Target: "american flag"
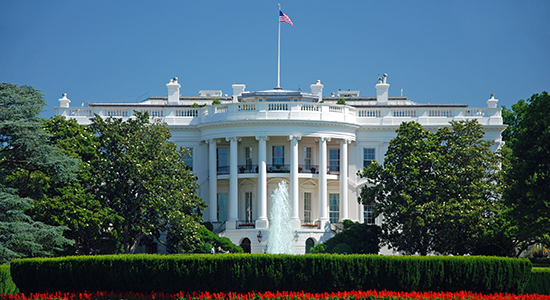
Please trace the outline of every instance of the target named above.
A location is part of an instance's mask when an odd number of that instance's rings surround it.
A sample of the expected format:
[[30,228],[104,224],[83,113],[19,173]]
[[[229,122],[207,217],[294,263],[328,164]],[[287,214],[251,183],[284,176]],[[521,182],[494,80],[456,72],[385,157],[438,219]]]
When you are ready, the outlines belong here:
[[279,13],[280,11],[279,18],[279,22],[284,22],[289,24],[293,26],[293,24],[289,17],[280,10]]

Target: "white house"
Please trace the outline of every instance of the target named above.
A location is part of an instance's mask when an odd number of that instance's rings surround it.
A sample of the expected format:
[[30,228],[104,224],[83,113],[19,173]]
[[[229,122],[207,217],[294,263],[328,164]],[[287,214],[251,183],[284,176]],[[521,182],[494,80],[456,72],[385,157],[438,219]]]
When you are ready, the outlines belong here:
[[[270,196],[281,180],[288,181],[292,211],[291,224],[294,231],[294,242],[296,253],[307,253],[312,246],[333,236],[341,227],[342,220],[347,219],[360,222],[379,223],[381,219],[373,219],[370,208],[358,204],[357,198],[364,182],[356,172],[375,160],[382,164],[388,144],[402,121],[416,121],[426,128],[436,129],[454,120],[477,119],[486,131],[486,139],[495,141],[494,151],[501,145],[501,132],[505,129],[496,100],[492,95],[485,108],[472,108],[457,104],[426,105],[413,102],[404,97],[389,97],[385,73],[376,84],[376,97],[361,97],[358,91],[341,91],[329,97],[323,96],[323,84],[319,81],[311,85],[311,93],[281,89],[247,92],[245,84],[234,84],[232,97],[224,96],[220,90],[201,90],[198,97],[180,97],[178,78],[173,78],[167,85],[168,97],[151,97],[139,103],[90,103],[88,107],[72,108],[65,94],[61,100],[56,114],[76,119],[81,124],[89,124],[91,116],[130,118],[134,111],[148,111],[150,116],[163,119],[169,126],[175,143],[193,150],[193,157],[187,160],[198,178],[200,196],[208,205],[203,217],[215,225],[215,232],[229,238],[247,252],[262,253],[269,241],[269,214],[271,206]],[[347,105],[336,105],[337,99],[344,99]],[[220,100],[221,105],[211,105],[214,99]],[[193,103],[206,106],[192,108]]]

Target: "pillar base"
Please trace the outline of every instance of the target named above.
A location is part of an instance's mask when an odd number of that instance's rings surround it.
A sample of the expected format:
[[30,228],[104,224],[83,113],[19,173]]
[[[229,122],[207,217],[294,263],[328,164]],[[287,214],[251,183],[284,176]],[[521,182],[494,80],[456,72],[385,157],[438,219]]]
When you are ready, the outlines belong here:
[[234,220],[227,220],[226,223],[226,230],[234,230],[238,227],[235,226],[237,226],[237,222]]
[[300,229],[301,227],[301,221],[298,219],[291,219],[290,222],[291,228],[294,229]]
[[256,220],[255,223],[255,229],[268,229],[268,221],[267,219],[265,220]]

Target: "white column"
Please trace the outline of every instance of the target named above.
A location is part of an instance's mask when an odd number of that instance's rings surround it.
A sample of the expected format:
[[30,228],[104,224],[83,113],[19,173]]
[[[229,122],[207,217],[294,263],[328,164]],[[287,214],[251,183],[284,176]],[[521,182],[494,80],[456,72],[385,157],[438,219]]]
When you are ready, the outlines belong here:
[[321,223],[319,228],[329,231],[330,229],[328,210],[327,180],[327,141],[330,141],[330,138],[322,137],[317,139],[319,143],[319,195],[320,217],[319,218]]
[[339,177],[340,181],[340,222],[345,219],[349,219],[348,214],[349,207],[348,196],[348,145],[351,141],[343,139],[338,142],[340,142],[340,173]]
[[226,140],[230,142],[230,177],[228,209],[228,219],[226,223],[226,229],[236,229],[236,225],[238,218],[238,166],[237,168],[238,160],[238,141],[237,137],[227,137]]
[[217,139],[212,139],[207,141],[209,144],[209,206],[208,210],[209,214],[209,222],[217,222],[217,161]]
[[256,140],[258,140],[258,201],[258,217],[256,221],[256,229],[268,229],[267,206],[267,181],[266,158],[267,153],[266,146],[267,136],[256,136]]
[[292,210],[290,223],[292,228],[297,229],[301,227],[299,216],[299,190],[298,167],[298,141],[301,140],[301,136],[289,136],[288,138],[290,141],[290,158],[291,162],[290,167],[290,198]]

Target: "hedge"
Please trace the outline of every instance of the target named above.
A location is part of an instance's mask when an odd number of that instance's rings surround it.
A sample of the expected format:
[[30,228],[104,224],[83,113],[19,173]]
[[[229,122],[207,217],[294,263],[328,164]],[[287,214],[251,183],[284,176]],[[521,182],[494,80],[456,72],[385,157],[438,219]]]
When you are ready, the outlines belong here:
[[523,293],[530,294],[535,294],[533,293],[541,294],[550,295],[550,268],[532,268],[531,277],[526,286]]
[[10,272],[10,266],[8,265],[0,265],[0,295],[3,294],[14,294],[18,292],[20,292],[19,291],[12,279]]
[[527,282],[531,272],[531,262],[526,259],[488,257],[402,256],[355,255],[329,255],[325,254],[305,255],[229,254],[225,255],[131,255],[85,256],[58,258],[32,258],[13,261],[11,265],[13,280],[22,292],[34,292],[121,291],[146,292],[156,291],[172,293],[198,291],[221,292],[284,291],[326,292],[360,290],[427,291],[459,291],[466,290],[482,293],[493,293],[497,292],[520,293]]

